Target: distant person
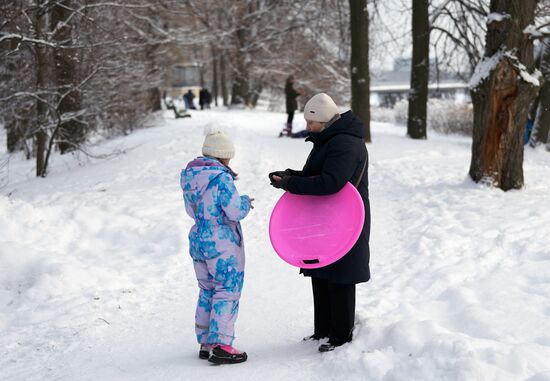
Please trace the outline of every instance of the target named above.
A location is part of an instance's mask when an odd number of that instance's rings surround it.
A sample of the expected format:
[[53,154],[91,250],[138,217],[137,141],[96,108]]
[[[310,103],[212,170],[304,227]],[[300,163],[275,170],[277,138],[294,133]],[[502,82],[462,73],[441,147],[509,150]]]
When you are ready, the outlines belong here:
[[240,221],[246,217],[252,208],[252,199],[248,196],[239,194],[234,184],[236,174],[229,166],[230,159],[234,157],[235,149],[232,140],[224,133],[214,129],[205,138],[202,149],[202,155],[192,160],[181,173],[181,182],[186,210],[189,215],[195,222],[189,233],[189,250],[200,290],[195,317],[195,327],[196,337],[200,346],[198,358],[217,364],[229,364],[247,361],[247,354],[232,347],[235,336],[234,325],[236,321],[244,278],[245,256],[243,238]]
[[199,103],[201,110],[208,109],[210,109],[210,106],[212,98],[210,93],[207,88],[202,88],[199,93]]
[[292,126],[294,114],[298,107],[297,101],[297,97],[304,94],[304,91],[301,89],[294,89],[294,82],[295,80],[293,75],[290,75],[287,79],[285,86],[286,108],[286,112],[288,116],[286,126],[283,130],[279,135],[279,137],[285,136],[292,136]]
[[184,103],[185,109],[186,110],[188,110],[190,107],[189,100],[187,94],[187,93],[182,96],[182,98]]
[[195,96],[191,90],[188,90],[183,96],[184,104],[185,102],[186,109],[196,109],[196,108],[193,101],[195,97]]

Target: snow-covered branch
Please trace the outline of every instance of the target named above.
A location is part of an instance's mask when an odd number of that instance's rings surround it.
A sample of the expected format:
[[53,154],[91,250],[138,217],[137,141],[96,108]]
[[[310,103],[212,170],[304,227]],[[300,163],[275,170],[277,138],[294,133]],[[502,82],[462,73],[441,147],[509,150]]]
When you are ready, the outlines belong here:
[[529,36],[529,38],[534,40],[538,39],[542,39],[550,36],[550,23],[547,24],[539,26],[538,27],[532,24],[528,25],[523,31],[524,34]]
[[18,42],[30,43],[47,46],[50,47],[57,47],[58,45],[49,41],[42,39],[38,39],[24,36],[20,34],[9,33],[4,33],[0,32],[0,43],[5,42],[3,41],[15,40]]

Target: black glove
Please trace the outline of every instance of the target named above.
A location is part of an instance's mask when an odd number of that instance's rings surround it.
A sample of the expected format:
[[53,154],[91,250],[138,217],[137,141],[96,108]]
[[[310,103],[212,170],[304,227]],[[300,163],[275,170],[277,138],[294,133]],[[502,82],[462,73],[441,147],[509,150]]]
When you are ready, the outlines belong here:
[[283,173],[282,179],[278,181],[272,181],[271,184],[274,187],[280,189],[287,190],[289,179],[290,181],[291,176],[285,175]]
[[277,176],[282,178],[284,176],[290,174],[286,171],[289,171],[287,170],[283,171],[277,171],[269,173],[268,178],[269,176],[270,181],[273,182],[273,176]]

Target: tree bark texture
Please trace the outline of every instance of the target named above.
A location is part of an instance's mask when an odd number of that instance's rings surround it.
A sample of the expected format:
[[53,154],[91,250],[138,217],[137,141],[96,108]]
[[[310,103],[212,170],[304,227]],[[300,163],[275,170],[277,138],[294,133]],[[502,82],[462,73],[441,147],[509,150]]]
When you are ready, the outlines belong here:
[[21,141],[20,136],[18,132],[16,122],[12,120],[5,126],[6,132],[6,145],[7,151],[8,153],[12,153],[18,150],[20,141]]
[[349,0],[350,12],[351,40],[351,109],[361,120],[365,127],[365,142],[371,142],[370,123],[370,94],[369,55],[369,17],[366,0]]
[[[77,69],[80,64],[81,55],[77,49],[58,48],[54,48],[53,55],[54,53],[55,73],[59,95],[66,95],[60,101],[58,111],[60,117],[71,113],[75,113],[81,110],[81,94],[79,90],[70,90],[78,84],[79,75]],[[70,10],[76,6],[69,0],[64,0],[53,6],[51,13],[51,25],[55,40],[61,44],[71,40],[74,36],[73,28],[74,24],[66,22],[74,11]],[[77,120],[73,119],[62,123],[58,136],[59,141],[58,146],[62,154],[73,150],[85,141],[86,135],[85,125]]]
[[[46,175],[45,160],[45,154],[48,137],[43,126],[48,122],[49,114],[48,105],[43,101],[37,99],[36,106],[37,113],[36,118],[35,134],[36,154],[36,177],[43,177]],[[34,51],[36,56],[36,91],[39,92],[47,87],[48,82],[51,75],[49,68],[48,55],[49,48],[42,46],[36,46]],[[48,30],[47,26],[48,18],[42,15],[42,17],[36,17],[35,22],[36,38],[41,39],[44,35],[44,30]]]
[[212,68],[212,86],[211,90],[212,96],[215,106],[218,106],[218,50],[212,45],[211,44]]
[[242,3],[238,6],[236,27],[234,35],[234,47],[232,51],[232,88],[231,105],[249,105],[250,97],[250,74],[251,58],[247,50],[251,39],[251,31],[244,23],[246,17],[254,12],[254,2]]
[[428,0],[413,0],[412,17],[412,35],[413,41],[410,89],[408,100],[408,108],[407,131],[408,136],[414,139],[427,139],[427,108],[428,92],[429,70],[429,46],[430,36],[429,13],[429,4]]
[[534,146],[540,143],[546,144],[550,143],[549,135],[550,131],[550,36],[542,41],[542,50],[540,58],[540,63],[539,67],[544,79],[544,82],[540,90],[538,106],[531,136],[530,143]]
[[218,64],[219,62],[220,80],[220,86],[222,94],[223,103],[224,107],[229,105],[229,97],[227,85],[226,64],[225,50],[219,57]]
[[148,101],[149,109],[153,112],[160,111],[161,109],[161,93],[159,88],[157,87],[153,87],[147,90],[148,96]]
[[[24,125],[29,124],[29,118],[23,120],[13,116],[5,118],[6,142],[6,147],[8,152],[11,153],[20,150],[23,142],[25,128],[21,126]],[[6,65],[6,72],[0,73],[0,83],[9,81],[12,74],[16,72],[18,68],[15,62],[8,62]],[[11,41],[0,43],[0,53],[2,56],[7,55],[10,51],[12,52],[17,49],[18,41],[14,39]],[[0,93],[0,98],[7,94]],[[15,27],[11,27],[10,29],[15,29]]]
[[[249,101],[248,97],[249,95],[249,80],[248,69],[247,67],[245,53],[242,52],[241,49],[237,49],[234,53],[233,65],[232,80],[231,101],[231,105],[239,105],[241,104],[248,105]],[[239,31],[236,32],[239,34]]]
[[487,183],[505,190],[520,189],[524,185],[523,170],[523,149],[524,135],[530,104],[537,92],[536,79],[527,80],[534,68],[533,43],[523,32],[526,26],[533,23],[537,0],[525,0],[520,2],[512,0],[491,0],[490,11],[501,16],[489,20],[486,40],[485,57],[479,65],[477,71],[490,68],[489,74],[470,89],[474,108],[474,122],[471,165],[469,174],[474,181]]

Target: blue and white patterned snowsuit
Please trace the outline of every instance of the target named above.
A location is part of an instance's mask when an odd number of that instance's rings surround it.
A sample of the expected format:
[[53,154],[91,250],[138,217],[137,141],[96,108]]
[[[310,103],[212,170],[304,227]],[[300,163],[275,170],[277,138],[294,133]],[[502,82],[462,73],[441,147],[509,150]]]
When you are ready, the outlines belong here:
[[241,226],[239,222],[250,212],[251,202],[249,196],[239,196],[234,184],[234,179],[230,170],[218,161],[208,157],[199,157],[188,164],[187,168],[181,172],[181,184],[187,213],[195,220],[195,224],[189,232],[190,251],[200,290],[195,318],[197,339],[200,344],[212,344],[217,343],[231,345],[234,339],[234,326],[237,316],[241,291],[243,286],[245,258]]

